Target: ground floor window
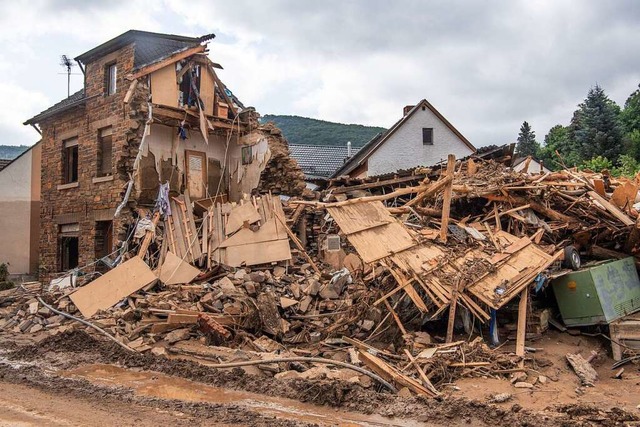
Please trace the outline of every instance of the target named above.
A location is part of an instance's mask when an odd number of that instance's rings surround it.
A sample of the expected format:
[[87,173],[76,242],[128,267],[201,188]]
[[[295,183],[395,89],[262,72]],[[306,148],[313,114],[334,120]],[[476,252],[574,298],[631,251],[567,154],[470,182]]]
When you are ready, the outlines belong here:
[[78,266],[79,254],[79,241],[78,237],[60,237],[60,271],[66,271],[72,269]]
[[58,248],[59,260],[59,267],[60,271],[66,271],[77,267],[79,263],[79,223],[72,223],[70,224],[63,224],[59,226]]
[[[100,259],[108,256],[112,253],[113,239],[113,221],[97,221],[95,229],[96,230],[95,239],[95,259]],[[98,270],[107,266],[103,263],[97,263]]]

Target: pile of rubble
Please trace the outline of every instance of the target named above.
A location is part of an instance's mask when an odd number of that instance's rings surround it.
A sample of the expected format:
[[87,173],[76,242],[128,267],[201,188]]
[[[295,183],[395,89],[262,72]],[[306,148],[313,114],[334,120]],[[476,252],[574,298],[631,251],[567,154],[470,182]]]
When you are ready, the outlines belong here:
[[[548,311],[531,310],[531,287],[544,288],[546,279],[577,262],[576,252],[586,259],[634,257],[638,248],[637,181],[569,170],[541,175],[518,174],[499,162],[474,159],[456,162],[451,156],[446,167],[415,170],[401,176],[362,180],[336,180],[314,201],[281,198],[269,195],[248,198],[236,204],[207,200],[191,202],[188,195],[173,197],[148,222],[126,260],[103,275],[79,288],[52,286],[42,293],[37,284],[0,293],[0,328],[20,332],[61,332],[77,322],[63,316],[86,319],[132,351],[178,352],[176,343],[191,340],[210,346],[222,346],[256,352],[258,358],[273,359],[273,353],[318,358],[363,367],[402,390],[437,397],[443,385],[463,376],[506,376],[525,371],[525,340],[534,329],[540,334],[547,326]],[[495,324],[496,316],[510,317],[516,336],[515,352],[493,350],[476,334]],[[454,341],[456,325],[462,317],[472,340]],[[293,363],[276,372],[312,370],[313,362]]]

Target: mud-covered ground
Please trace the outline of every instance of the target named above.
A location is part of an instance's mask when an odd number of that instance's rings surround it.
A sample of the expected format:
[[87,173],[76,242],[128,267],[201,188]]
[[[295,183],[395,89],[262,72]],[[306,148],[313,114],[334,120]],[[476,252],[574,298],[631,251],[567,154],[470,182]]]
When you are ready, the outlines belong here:
[[[522,405],[518,398],[499,404],[488,403],[486,396],[491,379],[465,379],[459,388],[485,388],[485,394],[477,393],[477,398],[449,393],[443,399],[437,400],[416,397],[406,398],[336,380],[279,380],[263,376],[251,375],[240,369],[216,370],[191,360],[171,359],[150,354],[130,354],[115,345],[81,331],[71,331],[33,343],[12,335],[0,335],[0,386],[5,394],[29,396],[34,413],[47,417],[56,411],[74,413],[63,425],[197,425],[201,424],[286,426],[291,425],[502,425],[563,426],[640,424],[639,412],[628,402],[617,402],[615,396],[608,400],[609,405],[584,403],[578,398],[567,398],[559,388],[538,393],[548,405]],[[19,401],[9,399],[0,409],[0,425],[15,425],[22,418]],[[37,393],[59,401],[59,405],[37,408],[38,400],[44,405],[45,399],[32,399]],[[624,384],[631,387],[623,394],[640,396],[638,381]],[[235,390],[243,398],[218,399],[225,390]],[[87,376],[96,366],[103,366],[99,375]],[[103,367],[109,365],[124,368],[110,372]],[[209,392],[196,395],[189,393],[200,388]],[[532,401],[536,401],[536,392],[530,392]],[[34,421],[31,425],[50,424]],[[81,367],[90,367],[79,375]]]

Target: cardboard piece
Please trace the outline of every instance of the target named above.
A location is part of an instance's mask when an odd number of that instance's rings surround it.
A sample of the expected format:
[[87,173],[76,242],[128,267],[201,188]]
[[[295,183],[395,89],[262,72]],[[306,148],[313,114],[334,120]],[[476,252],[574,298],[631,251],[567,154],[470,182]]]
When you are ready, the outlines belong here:
[[85,286],[70,294],[70,299],[79,310],[85,318],[89,318],[100,310],[108,309],[126,297],[147,286],[153,283],[157,278],[156,276],[142,259],[138,257],[135,257],[122,264]]
[[200,270],[194,267],[180,258],[172,252],[168,250],[165,260],[160,269],[159,278],[165,285],[170,285],[190,283],[192,280],[200,274]]

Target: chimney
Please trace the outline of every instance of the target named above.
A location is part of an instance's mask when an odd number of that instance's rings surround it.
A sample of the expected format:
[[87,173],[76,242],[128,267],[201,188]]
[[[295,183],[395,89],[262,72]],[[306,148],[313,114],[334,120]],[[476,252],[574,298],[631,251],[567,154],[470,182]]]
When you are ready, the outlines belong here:
[[348,141],[347,144],[347,158],[350,158],[352,155],[352,150],[351,141]]
[[408,105],[404,107],[403,112],[403,117],[407,115],[415,106],[416,105]]

